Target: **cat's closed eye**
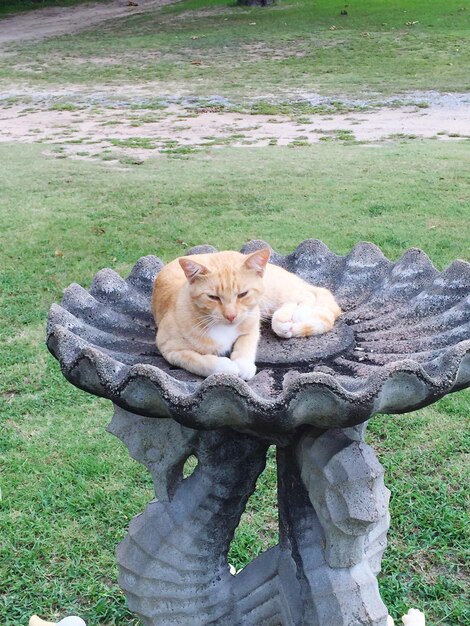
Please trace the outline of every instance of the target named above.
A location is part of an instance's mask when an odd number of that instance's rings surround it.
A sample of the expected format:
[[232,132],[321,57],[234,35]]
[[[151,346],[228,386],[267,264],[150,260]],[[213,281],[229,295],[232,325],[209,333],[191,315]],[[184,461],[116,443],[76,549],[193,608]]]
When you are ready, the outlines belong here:
[[240,293],[239,292],[237,298],[242,298],[246,296],[248,294],[248,290]]
[[220,297],[216,295],[208,294],[208,296],[211,300],[216,301],[220,301]]

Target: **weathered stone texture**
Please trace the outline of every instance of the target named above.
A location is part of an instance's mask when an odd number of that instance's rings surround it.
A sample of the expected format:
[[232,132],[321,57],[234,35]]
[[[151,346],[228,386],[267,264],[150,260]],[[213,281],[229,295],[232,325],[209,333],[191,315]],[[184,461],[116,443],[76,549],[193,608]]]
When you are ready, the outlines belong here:
[[[203,379],[169,365],[157,352],[150,300],[153,282],[163,263],[153,256],[141,258],[125,281],[109,268],[98,272],[89,291],[75,284],[65,290],[62,303],[51,307],[48,326],[48,348],[58,359],[65,377],[80,389],[112,400],[116,408],[109,430],[127,445],[131,456],[146,466],[152,474],[157,499],[131,522],[129,533],[119,547],[120,582],[129,604],[147,626],[217,624],[223,626],[386,626],[387,612],[379,594],[376,578],[386,543],[389,493],[383,482],[383,470],[364,438],[367,420],[377,412],[399,413],[413,410],[470,384],[470,265],[458,260],[440,274],[422,251],[411,249],[395,264],[385,258],[376,246],[361,242],[345,257],[334,255],[321,241],[307,240],[287,257],[273,252],[271,260],[311,282],[332,289],[344,312],[332,333],[307,339],[280,340],[265,328],[258,352],[258,373],[249,383],[224,373]],[[235,577],[230,574],[226,555],[246,503],[265,464],[268,445],[278,446],[279,545],[259,556]],[[183,463],[194,454],[198,465],[189,478],[183,479]],[[253,240],[241,250],[247,253],[267,244]],[[216,251],[202,245],[189,253]]]

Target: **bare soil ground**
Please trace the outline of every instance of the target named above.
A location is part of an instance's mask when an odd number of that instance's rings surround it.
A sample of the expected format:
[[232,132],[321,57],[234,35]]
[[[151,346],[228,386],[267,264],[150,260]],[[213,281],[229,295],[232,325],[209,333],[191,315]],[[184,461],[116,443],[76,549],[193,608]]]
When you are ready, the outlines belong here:
[[127,106],[104,107],[69,105],[70,110],[57,110],[57,104],[50,107],[45,103],[32,106],[17,104],[0,107],[0,141],[37,142],[62,146],[62,153],[79,158],[93,158],[101,156],[111,161],[125,154],[141,160],[161,151],[189,152],[205,147],[233,146],[306,145],[329,140],[358,141],[368,145],[379,145],[383,142],[411,139],[432,138],[443,140],[470,138],[470,116],[468,107],[430,106],[426,108],[411,105],[397,108],[380,108],[358,112],[305,115],[300,120],[283,115],[256,115],[217,110],[215,106],[190,109],[178,104],[170,104],[162,109],[131,108]]
[[147,11],[153,8],[174,2],[174,0],[132,0],[136,5],[129,5],[129,0],[111,0],[104,4],[87,4],[70,7],[50,7],[9,16],[0,21],[0,45],[34,40],[76,32],[87,29],[107,20],[125,17]]

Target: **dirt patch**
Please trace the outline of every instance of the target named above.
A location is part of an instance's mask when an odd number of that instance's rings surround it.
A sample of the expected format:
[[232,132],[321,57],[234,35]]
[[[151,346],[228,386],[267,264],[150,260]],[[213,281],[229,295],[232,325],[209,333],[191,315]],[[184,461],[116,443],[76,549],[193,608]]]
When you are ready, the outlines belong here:
[[50,144],[49,151],[59,157],[72,156],[79,158],[101,158],[108,161],[119,160],[127,156],[138,159],[145,159],[160,152],[185,154],[204,148],[218,148],[228,145],[240,147],[257,146],[305,146],[325,141],[361,142],[367,145],[379,146],[384,142],[431,138],[442,140],[470,138],[470,122],[469,107],[431,107],[424,109],[414,106],[395,108],[382,108],[363,112],[305,115],[298,119],[283,115],[257,115],[227,111],[220,107],[204,107],[189,109],[179,104],[169,104],[162,108],[133,108],[117,105],[110,107],[98,107],[68,104],[48,106],[43,102],[35,105],[11,104],[0,109],[0,141]]
[[55,7],[40,9],[6,17],[0,20],[0,46],[15,43],[19,43],[72,33],[91,28],[105,21],[143,13],[153,8],[173,3],[176,0],[137,0],[137,6],[129,5],[127,0],[112,0],[104,4],[88,4],[71,7]]

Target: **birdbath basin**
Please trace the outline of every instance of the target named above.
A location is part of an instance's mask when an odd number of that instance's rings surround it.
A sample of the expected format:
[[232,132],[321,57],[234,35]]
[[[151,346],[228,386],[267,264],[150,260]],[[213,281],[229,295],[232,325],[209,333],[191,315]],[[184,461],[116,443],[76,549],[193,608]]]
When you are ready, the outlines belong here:
[[[248,382],[232,375],[216,374],[204,379],[168,364],[157,351],[150,301],[153,282],[163,263],[153,255],[141,258],[125,280],[108,268],[98,272],[89,291],[74,283],[65,290],[62,304],[50,307],[47,347],[59,361],[64,376],[75,386],[114,402],[114,416],[108,429],[126,444],[132,457],[144,464],[152,474],[157,499],[130,523],[129,533],[117,549],[121,585],[130,606],[146,626],[219,624],[228,626],[291,625],[328,626],[386,626],[387,611],[380,597],[376,580],[387,538],[389,490],[384,486],[383,471],[371,447],[364,442],[365,423],[375,414],[411,412],[470,384],[470,264],[458,260],[440,273],[421,250],[411,249],[396,263],[389,261],[374,244],[360,243],[346,256],[335,255],[319,240],[307,240],[286,257],[273,252],[270,260],[313,284],[331,289],[344,312],[332,331],[322,336],[284,340],[275,336],[268,327],[263,328],[257,358],[258,374]],[[280,544],[256,558],[236,576],[231,574],[226,558],[233,534],[265,463],[268,446],[277,445]],[[193,454],[199,462],[190,477],[183,478],[183,464]],[[241,249],[245,254],[268,244],[254,240]],[[187,254],[216,251],[211,246],[199,246]]]

